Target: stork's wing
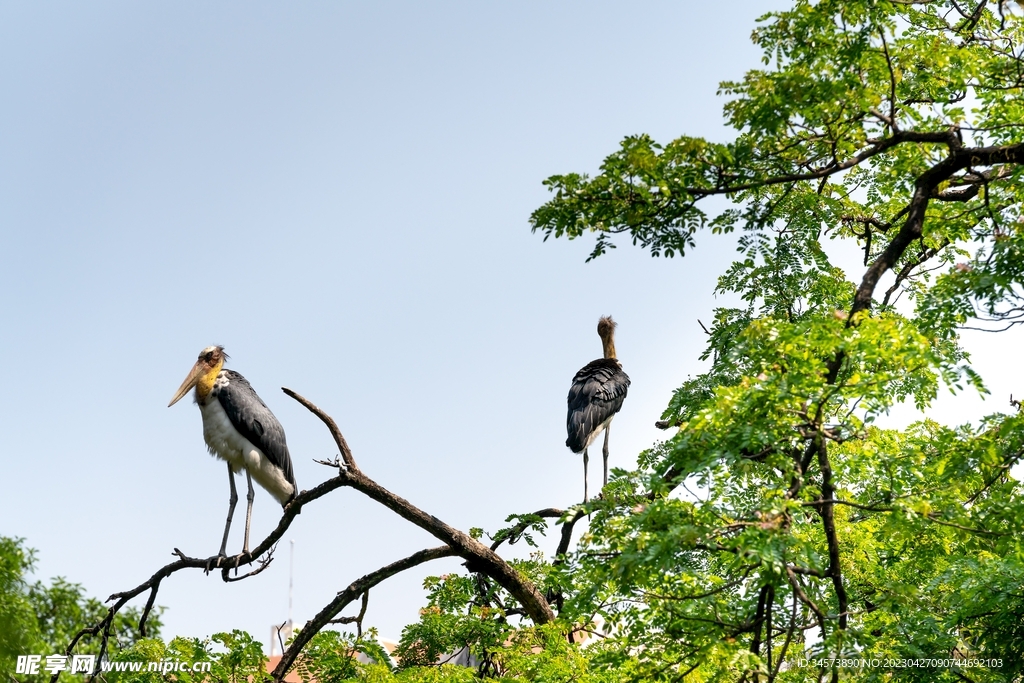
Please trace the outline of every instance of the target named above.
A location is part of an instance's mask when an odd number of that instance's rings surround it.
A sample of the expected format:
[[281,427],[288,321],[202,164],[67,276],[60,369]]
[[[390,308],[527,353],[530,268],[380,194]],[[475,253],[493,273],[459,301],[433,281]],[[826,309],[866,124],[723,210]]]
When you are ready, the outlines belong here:
[[566,444],[574,452],[581,452],[586,448],[588,438],[600,425],[604,424],[620,410],[626,396],[630,381],[617,360],[612,358],[603,358],[591,362],[579,371],[574,378],[568,396],[567,432],[568,436]]
[[283,428],[277,419],[242,375],[232,370],[225,370],[230,380],[216,395],[229,419],[241,435],[262,451],[272,464],[281,469],[287,481],[291,483],[297,493],[298,490]]

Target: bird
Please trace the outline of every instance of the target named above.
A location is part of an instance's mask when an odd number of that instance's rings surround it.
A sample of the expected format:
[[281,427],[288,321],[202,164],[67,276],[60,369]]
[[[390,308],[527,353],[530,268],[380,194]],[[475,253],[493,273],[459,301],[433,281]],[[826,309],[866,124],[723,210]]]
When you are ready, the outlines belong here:
[[245,533],[242,554],[248,554],[251,515],[254,496],[253,478],[284,507],[295,497],[298,489],[284,431],[281,424],[242,375],[223,367],[228,357],[223,346],[209,346],[200,352],[198,360],[167,406],[173,406],[194,387],[194,399],[202,414],[204,439],[211,454],[227,462],[230,487],[229,507],[223,538],[218,557],[224,558],[233,514],[237,499],[234,475],[244,469],[248,485]]
[[567,434],[566,446],[574,453],[583,453],[584,469],[584,502],[588,501],[587,474],[589,458],[588,448],[603,430],[605,435],[603,448],[604,470],[603,482],[607,485],[608,473],[609,441],[610,423],[621,408],[626,397],[630,380],[616,356],[614,341],[614,332],[617,325],[609,315],[599,319],[597,330],[603,345],[603,357],[590,362],[577,372],[573,379],[568,395]]

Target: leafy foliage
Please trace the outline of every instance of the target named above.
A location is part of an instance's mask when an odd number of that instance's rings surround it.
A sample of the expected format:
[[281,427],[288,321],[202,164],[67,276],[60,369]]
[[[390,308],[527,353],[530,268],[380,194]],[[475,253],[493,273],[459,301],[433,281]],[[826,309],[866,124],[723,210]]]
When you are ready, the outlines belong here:
[[33,550],[25,548],[22,540],[5,537],[0,537],[0,664],[10,670],[16,656],[25,653],[39,641],[39,631],[32,605],[27,596],[29,588],[24,576],[31,571],[35,563],[35,554]]
[[[704,356],[712,367],[682,384],[661,417],[679,433],[643,455],[639,472],[622,473],[605,491],[589,532],[564,571],[573,583],[563,614],[600,614],[609,632],[594,658],[645,679],[805,680],[840,676],[839,669],[794,666],[801,657],[973,659],[988,663],[969,671],[959,665],[845,670],[867,680],[1012,680],[1021,674],[1019,559],[1024,498],[1010,470],[1021,459],[1024,424],[1016,414],[994,414],[976,426],[947,427],[928,420],[901,432],[874,426],[895,403],[909,401],[926,410],[941,388],[985,390],[958,341],[962,325],[1012,326],[1021,319],[1024,120],[1021,102],[1024,26],[1015,4],[821,0],[763,17],[752,38],[764,51],[763,67],[721,87],[735,139],[721,143],[686,137],[662,144],[646,136],[628,137],[594,175],[564,174],[546,180],[555,197],[532,215],[533,228],[548,237],[597,236],[591,259],[606,252],[620,232],[656,256],[681,255],[695,246],[696,231],[739,232],[739,257],[718,281],[718,292],[734,295],[743,305],[717,309]],[[847,243],[863,252],[864,273],[851,280],[827,255]],[[713,215],[701,203],[715,195],[727,195],[735,207]]]
[[[219,683],[252,683],[271,679],[264,668],[267,660],[262,650],[262,645],[245,632],[235,630],[229,633],[217,633],[206,639],[177,637],[166,644],[157,638],[140,639],[130,647],[110,656],[111,670],[101,674],[112,683],[158,683],[169,680],[185,683],[197,683],[214,680]],[[187,663],[187,668],[167,670],[150,670],[151,663]]]
[[389,655],[379,643],[374,629],[370,629],[367,633],[356,636],[331,630],[322,631],[315,636],[304,651],[296,669],[303,680],[329,683],[357,678],[365,668],[364,664],[368,662],[379,670],[378,675],[385,675],[391,671]]
[[427,578],[428,604],[420,613],[420,620],[406,628],[395,654],[402,668],[431,666],[448,663],[458,657],[467,662],[478,661],[483,671],[492,667],[492,654],[501,649],[512,631],[502,606],[509,596],[500,597],[498,588],[480,576],[451,575]]
[[[108,608],[95,598],[87,597],[82,585],[71,583],[61,577],[54,578],[48,585],[40,581],[30,584],[26,578],[35,568],[35,551],[26,547],[22,539],[0,537],[0,668],[13,673],[17,656],[31,654],[47,655],[64,653],[67,645],[79,630],[102,619]],[[111,631],[110,646],[113,651],[130,650],[140,638],[136,630],[142,612],[136,607],[115,615]],[[79,642],[74,651],[78,654],[98,654],[100,646],[99,642],[87,639]],[[148,619],[147,626],[151,635],[158,635],[161,624],[158,607]],[[50,680],[46,673],[35,676],[24,676],[25,681]]]

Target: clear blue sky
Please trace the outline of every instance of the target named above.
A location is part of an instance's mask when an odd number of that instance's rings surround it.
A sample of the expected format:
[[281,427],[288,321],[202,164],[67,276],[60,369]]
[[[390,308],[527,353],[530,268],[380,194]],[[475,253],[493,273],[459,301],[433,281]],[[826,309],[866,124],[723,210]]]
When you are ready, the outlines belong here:
[[[203,346],[222,344],[286,428],[300,488],[309,488],[332,474],[311,461],[334,456],[333,443],[318,421],[278,390],[291,386],[335,416],[367,475],[455,526],[497,529],[507,514],[572,504],[581,498],[581,462],[564,447],[565,396],[574,371],[600,354],[596,319],[610,313],[620,322],[617,350],[634,384],[612,432],[612,463],[625,466],[663,435],[652,427],[676,385],[701,369],[698,318],[711,318],[713,281],[732,257],[732,241],[701,234],[697,250],[683,259],[657,260],[627,245],[588,265],[589,240],[544,242],[529,231],[528,215],[548,197],[540,181],[560,171],[593,171],[624,135],[647,132],[664,141],[683,133],[723,139],[717,84],[760,64],[748,38],[756,16],[777,2],[544,3],[0,3],[0,300],[5,492],[0,501],[0,534],[25,537],[40,552],[39,579],[63,574],[100,598],[141,583],[178,548],[196,557],[218,549],[228,497],[225,466],[205,452],[199,411],[188,401],[165,407]],[[285,538],[296,542],[295,619],[300,624],[356,577],[438,541],[352,491],[341,490],[305,509]],[[287,616],[288,552],[285,542],[273,567],[257,578],[229,585],[199,572],[179,573],[162,585],[165,635],[202,635],[242,627],[262,640]],[[400,576],[373,591],[367,622],[395,639],[422,603],[421,577],[460,568],[453,559]],[[999,374],[999,351],[986,352],[977,367],[988,374],[995,398],[955,408],[958,419],[1003,408],[1015,378]],[[275,526],[281,509],[260,490],[254,506],[254,540]],[[228,551],[241,548],[238,514]]]

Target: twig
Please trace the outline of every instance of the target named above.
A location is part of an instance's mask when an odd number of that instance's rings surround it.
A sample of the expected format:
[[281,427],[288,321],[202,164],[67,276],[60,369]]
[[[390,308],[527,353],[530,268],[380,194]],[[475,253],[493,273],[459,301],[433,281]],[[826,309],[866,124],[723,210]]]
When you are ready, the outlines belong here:
[[361,609],[357,616],[351,617],[341,617],[328,621],[327,624],[356,624],[357,630],[357,638],[362,638],[362,626],[368,604],[369,588],[362,593]]
[[231,568],[226,566],[222,570],[222,579],[226,582],[237,582],[258,574],[264,571],[273,561],[273,549],[259,560],[259,566],[254,570],[240,576],[230,577],[229,573]]
[[285,650],[285,646],[281,632],[285,625],[286,625],[290,622],[286,621],[276,628],[276,632],[277,636],[281,649],[282,654]]
[[977,534],[996,537],[1008,535],[1005,533],[988,531],[984,529],[968,527],[939,519],[931,515],[925,515],[924,518],[934,523],[941,525]]

